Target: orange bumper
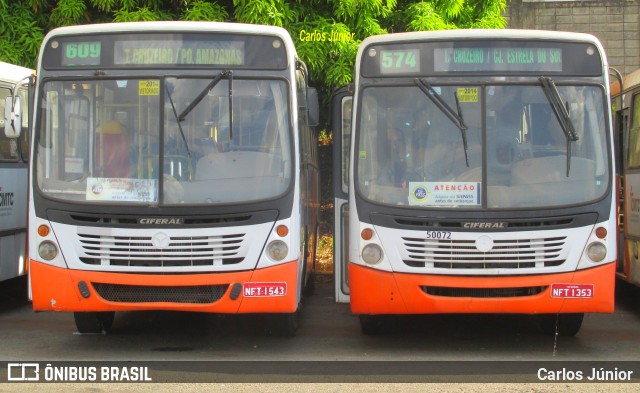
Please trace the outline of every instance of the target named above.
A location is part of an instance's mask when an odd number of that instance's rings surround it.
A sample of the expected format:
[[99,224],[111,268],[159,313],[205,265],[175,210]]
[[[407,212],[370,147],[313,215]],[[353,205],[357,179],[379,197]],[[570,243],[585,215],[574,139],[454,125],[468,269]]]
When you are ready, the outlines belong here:
[[[350,298],[352,312],[356,314],[423,314],[446,313],[515,313],[522,314],[555,313],[612,312],[614,311],[615,261],[595,268],[566,273],[530,276],[492,277],[476,277],[444,276],[396,273],[377,270],[349,263]],[[511,297],[455,297],[431,295],[422,290],[423,286],[454,288],[519,288],[549,286],[537,295]],[[551,297],[551,284],[593,284],[593,296],[588,298]]]
[[[226,273],[184,274],[142,274],[99,272],[66,269],[52,266],[31,260],[29,273],[32,287],[33,309],[37,311],[114,311],[137,310],[168,310],[221,313],[288,313],[295,312],[297,308],[297,260],[272,267],[251,271]],[[171,301],[109,301],[100,296],[92,283],[113,284],[127,286],[137,286],[152,292],[162,287],[182,287],[212,285],[230,285],[219,300],[205,304],[183,303]],[[278,283],[280,289],[284,286],[286,290],[260,293],[256,289],[245,294],[244,288],[234,301],[231,295],[232,285],[239,282],[245,288],[247,283],[263,283],[258,286],[268,283]],[[86,283],[89,290],[89,296],[83,295],[78,287],[81,282]]]

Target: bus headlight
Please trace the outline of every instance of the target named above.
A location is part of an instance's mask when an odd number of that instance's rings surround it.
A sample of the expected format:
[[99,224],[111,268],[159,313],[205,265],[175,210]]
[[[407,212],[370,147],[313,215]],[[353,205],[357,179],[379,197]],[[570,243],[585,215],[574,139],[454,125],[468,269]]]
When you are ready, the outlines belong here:
[[383,254],[381,247],[376,244],[367,244],[362,251],[362,259],[368,264],[372,265],[376,264],[382,260]]
[[288,252],[288,247],[286,243],[280,240],[276,240],[269,243],[267,248],[268,254],[271,259],[275,261],[281,261],[287,256]]
[[49,241],[44,241],[39,245],[38,250],[39,256],[45,260],[49,261],[55,258],[57,255],[58,250],[55,244]]
[[600,262],[606,257],[607,251],[606,246],[599,242],[594,242],[589,245],[587,249],[587,254],[590,259],[595,262]]

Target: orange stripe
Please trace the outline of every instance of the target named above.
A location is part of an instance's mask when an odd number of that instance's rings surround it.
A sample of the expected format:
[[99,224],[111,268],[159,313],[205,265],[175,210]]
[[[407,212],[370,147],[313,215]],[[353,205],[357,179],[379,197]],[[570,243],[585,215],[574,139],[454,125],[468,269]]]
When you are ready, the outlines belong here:
[[[544,313],[613,312],[614,306],[615,272],[615,262],[594,268],[566,273],[504,277],[477,277],[443,276],[386,272],[350,263],[349,270],[351,309],[355,314],[421,314],[444,313],[523,313],[527,314]],[[421,290],[420,286],[431,286],[457,288],[510,288],[544,286],[549,286],[554,283],[577,284],[594,284],[594,297],[580,299],[550,298],[550,287],[538,295],[506,298],[490,298],[448,297],[429,295]]]
[[[294,312],[297,308],[297,260],[272,267],[251,271],[224,273],[182,274],[141,274],[100,272],[65,269],[44,264],[31,259],[30,273],[32,286],[33,306],[34,311],[113,311],[136,310],[170,310],[225,313],[251,313]],[[83,298],[78,288],[79,281],[113,284],[149,286],[189,286],[227,284],[254,282],[287,282],[286,296],[258,297],[245,298],[242,294],[235,300],[231,300],[229,296],[230,288],[221,299],[211,304],[203,304],[156,302],[133,303],[125,302],[112,302],[102,299],[91,286],[91,296],[87,299]]]

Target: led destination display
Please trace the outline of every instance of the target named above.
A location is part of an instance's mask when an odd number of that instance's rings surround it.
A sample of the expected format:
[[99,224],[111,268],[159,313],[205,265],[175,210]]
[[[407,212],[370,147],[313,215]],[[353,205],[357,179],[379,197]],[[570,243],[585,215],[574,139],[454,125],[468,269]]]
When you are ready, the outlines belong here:
[[139,41],[116,41],[114,47],[114,64],[121,65],[244,65],[245,50],[243,41],[184,41],[170,40],[145,41],[143,46]]
[[563,63],[562,48],[544,48],[493,47],[489,48],[434,48],[434,71],[438,72],[483,71],[526,71],[561,72]]
[[191,67],[243,68],[277,70],[286,69],[287,57],[284,43],[279,37],[245,35],[237,34],[171,34],[151,33],[135,34],[131,33],[79,37],[71,36],[58,38],[49,42],[46,46],[43,59],[46,69],[85,68],[126,68]]
[[596,46],[587,43],[546,41],[502,40],[494,40],[490,41],[469,39],[468,41],[449,42],[445,41],[407,42],[382,43],[371,45],[366,48],[362,57],[361,72],[364,77],[378,77],[423,76],[464,73],[475,74],[552,75],[601,76],[603,65],[601,54]]

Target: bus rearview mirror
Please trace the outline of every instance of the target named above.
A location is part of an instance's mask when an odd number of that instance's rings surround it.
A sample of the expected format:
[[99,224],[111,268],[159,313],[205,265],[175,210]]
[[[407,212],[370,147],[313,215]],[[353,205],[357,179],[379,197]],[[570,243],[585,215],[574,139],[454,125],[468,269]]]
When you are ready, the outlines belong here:
[[307,95],[308,117],[308,125],[314,127],[319,125],[319,107],[318,94],[316,88],[308,87],[307,90]]
[[20,97],[16,96],[8,96],[5,100],[4,123],[4,133],[7,138],[14,139],[19,137],[22,129],[21,104]]

